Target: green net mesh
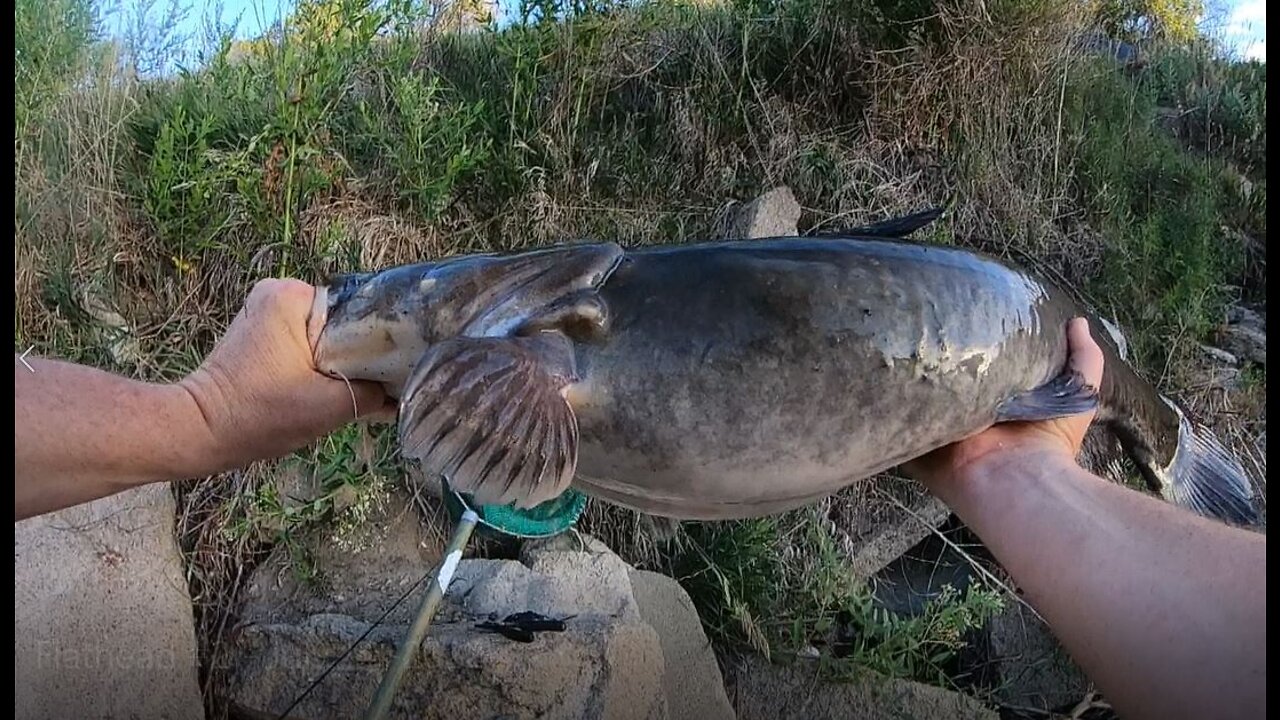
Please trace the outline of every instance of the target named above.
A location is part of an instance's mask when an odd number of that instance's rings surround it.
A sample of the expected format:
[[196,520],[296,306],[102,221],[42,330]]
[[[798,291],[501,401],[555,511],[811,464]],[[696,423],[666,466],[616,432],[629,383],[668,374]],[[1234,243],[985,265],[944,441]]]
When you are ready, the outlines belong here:
[[523,538],[550,537],[570,529],[578,520],[585,508],[588,497],[578,491],[571,489],[552,500],[529,509],[520,509],[512,505],[474,505],[469,496],[452,490],[447,481],[442,479],[444,494],[450,513],[456,521],[465,509],[471,509],[480,517],[479,524],[483,527],[502,534]]

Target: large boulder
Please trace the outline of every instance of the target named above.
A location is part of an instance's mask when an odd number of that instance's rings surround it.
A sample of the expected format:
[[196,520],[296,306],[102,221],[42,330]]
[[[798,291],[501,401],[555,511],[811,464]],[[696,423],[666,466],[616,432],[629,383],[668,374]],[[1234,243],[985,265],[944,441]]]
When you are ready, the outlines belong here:
[[[566,631],[539,633],[530,644],[475,629],[475,622],[484,618],[454,615],[432,626],[396,696],[390,716],[409,718],[501,717],[508,718],[618,718],[657,719],[665,717],[665,700],[661,690],[662,658],[656,632],[639,621],[588,612],[569,619]],[[230,698],[234,707],[249,714],[278,716],[329,666],[337,667],[288,713],[298,718],[358,718],[372,698],[407,627],[397,624],[381,625],[361,641],[372,620],[344,615],[312,615],[297,624],[259,624],[246,627],[235,642]],[[506,561],[463,561],[458,574],[482,581],[492,572],[509,573]],[[535,584],[544,580],[531,571],[523,578]],[[343,660],[340,656],[354,644],[357,650]]]
[[690,597],[675,580],[659,573],[632,569],[630,576],[633,595],[643,620],[656,630],[660,639],[664,660],[663,684],[670,720],[733,720],[735,715],[727,697],[715,653],[702,627]]
[[[673,581],[638,573],[596,541],[570,533],[549,541],[527,544],[518,560],[466,559],[460,562],[452,585],[398,693],[391,714],[397,717],[611,718],[731,717],[718,667],[701,651],[707,643],[688,599]],[[396,601],[439,559],[438,532],[424,530],[410,510],[372,519],[379,529],[369,551],[333,552],[322,537],[314,551],[318,578],[301,583],[287,571],[283,549],[254,572],[240,626],[231,641],[229,701],[246,715],[276,716],[287,709],[330,665],[335,668],[288,713],[293,718],[357,717],[371,700],[425,590],[418,586],[398,605]],[[522,642],[477,627],[478,623],[528,611],[566,620],[564,631],[535,632],[532,642]]]
[[200,692],[192,606],[182,560],[174,535],[175,503],[170,487],[152,484],[69,509],[15,523],[15,716],[21,718],[162,718],[176,720],[205,716]]

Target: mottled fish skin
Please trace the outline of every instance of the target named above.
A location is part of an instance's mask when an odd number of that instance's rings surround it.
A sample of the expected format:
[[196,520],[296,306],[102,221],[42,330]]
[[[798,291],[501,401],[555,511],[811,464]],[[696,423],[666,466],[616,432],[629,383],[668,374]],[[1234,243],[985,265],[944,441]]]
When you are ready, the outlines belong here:
[[568,390],[581,430],[577,484],[592,493],[653,514],[710,519],[766,514],[798,506],[992,425],[1001,401],[1044,384],[1065,371],[1067,321],[1078,311],[1062,293],[1024,273],[968,251],[881,240],[826,237],[731,242],[630,251],[599,292],[612,313],[609,342],[577,346],[580,381]]
[[[1062,416],[1098,404],[1100,418],[1116,433],[1152,487],[1205,513],[1244,523],[1254,516],[1243,470],[1204,429],[1194,425],[1122,360],[1104,326],[1059,289],[1032,274],[972,251],[872,237],[822,236],[624,249],[611,243],[565,246],[516,255],[464,257],[339,279],[329,286],[328,314],[316,353],[321,370],[337,376],[383,381],[395,397],[426,350],[450,338],[515,337],[547,332],[570,341],[572,375],[545,374],[546,382],[567,401],[578,427],[575,486],[595,496],[654,515],[688,519],[725,519],[766,515],[797,507],[1007,419]],[[1089,318],[1107,364],[1097,398],[1067,374],[1066,324],[1081,314]],[[467,421],[477,428],[494,424],[498,406],[484,405]],[[1197,487],[1178,487],[1179,474]],[[541,408],[555,406],[546,393]]]
[[398,397],[412,369],[431,345],[454,337],[503,337],[542,312],[555,312],[558,302],[574,293],[597,286],[617,266],[623,250],[613,242],[558,247],[511,255],[470,255],[392,268],[378,273],[363,273],[338,277],[327,286],[327,317],[316,343],[316,361],[320,371],[347,378],[382,382],[394,397]]

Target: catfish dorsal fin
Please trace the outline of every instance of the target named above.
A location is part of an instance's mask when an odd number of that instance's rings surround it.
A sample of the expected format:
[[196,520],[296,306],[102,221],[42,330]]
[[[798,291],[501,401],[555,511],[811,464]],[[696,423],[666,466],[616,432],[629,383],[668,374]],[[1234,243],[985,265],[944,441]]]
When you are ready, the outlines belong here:
[[825,231],[821,231],[818,235],[829,235],[852,236],[898,239],[905,238],[939,219],[944,212],[944,207],[934,207],[926,210],[903,216],[888,219],[852,228]]
[[471,495],[480,504],[514,504],[525,509],[554,498],[568,488],[576,469],[578,434],[576,416],[560,391],[573,380],[573,357],[570,342],[558,333],[549,332],[522,338],[457,338],[437,344],[424,355],[409,380],[400,403],[399,435],[404,456],[419,460],[427,474],[446,476],[454,489]]

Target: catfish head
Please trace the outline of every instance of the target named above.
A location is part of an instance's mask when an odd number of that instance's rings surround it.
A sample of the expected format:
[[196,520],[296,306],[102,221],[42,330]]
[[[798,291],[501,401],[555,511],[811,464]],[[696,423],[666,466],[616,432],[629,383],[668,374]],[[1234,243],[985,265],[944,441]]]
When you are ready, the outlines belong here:
[[340,275],[318,289],[308,326],[318,370],[333,377],[381,382],[392,397],[399,397],[413,369],[431,348],[457,338],[512,338],[554,328],[572,333],[588,329],[602,330],[607,322],[605,308],[595,292],[619,264],[624,251],[614,243],[569,245],[510,255],[469,255],[391,268],[381,272]]

